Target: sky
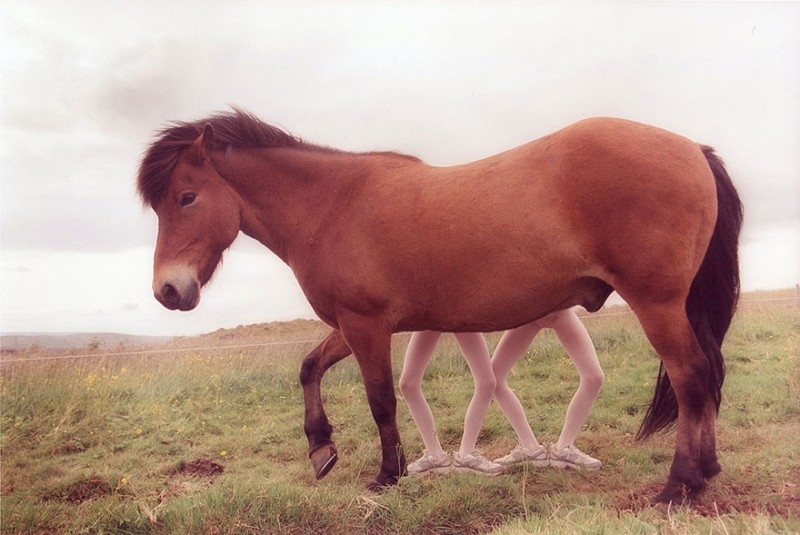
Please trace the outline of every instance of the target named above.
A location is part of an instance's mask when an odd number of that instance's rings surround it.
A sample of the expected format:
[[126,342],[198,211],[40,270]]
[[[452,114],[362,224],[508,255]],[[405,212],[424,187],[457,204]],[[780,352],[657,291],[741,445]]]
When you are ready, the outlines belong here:
[[800,3],[567,2],[377,1],[72,1],[2,0],[0,14],[0,332],[116,332],[146,335],[192,335],[237,325],[315,317],[287,266],[263,246],[240,234],[194,312],[168,312],[152,297],[151,278],[157,220],[135,195],[135,174],[142,154],[159,128],[174,120],[195,120],[235,104],[309,142],[351,151],[393,150],[415,155],[435,166],[465,163],[509,149],[589,116],[619,116],[659,126],[712,146],[724,160],[745,204],[746,218],[740,249],[743,290],[789,288],[800,282]]

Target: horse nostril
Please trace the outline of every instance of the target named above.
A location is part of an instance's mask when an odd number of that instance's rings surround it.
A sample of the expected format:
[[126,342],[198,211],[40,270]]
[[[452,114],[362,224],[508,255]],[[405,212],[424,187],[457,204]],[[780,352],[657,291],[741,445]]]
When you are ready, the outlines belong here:
[[180,302],[180,294],[174,286],[168,283],[162,287],[161,292],[161,297],[162,301],[170,307],[177,308]]

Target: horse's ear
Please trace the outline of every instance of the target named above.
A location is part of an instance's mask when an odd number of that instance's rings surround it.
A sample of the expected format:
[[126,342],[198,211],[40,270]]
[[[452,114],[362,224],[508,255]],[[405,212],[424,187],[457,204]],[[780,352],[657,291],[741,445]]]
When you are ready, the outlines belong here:
[[209,159],[210,152],[213,150],[215,141],[215,135],[213,127],[210,123],[206,123],[203,132],[192,144],[188,150],[187,155],[191,162],[199,165]]

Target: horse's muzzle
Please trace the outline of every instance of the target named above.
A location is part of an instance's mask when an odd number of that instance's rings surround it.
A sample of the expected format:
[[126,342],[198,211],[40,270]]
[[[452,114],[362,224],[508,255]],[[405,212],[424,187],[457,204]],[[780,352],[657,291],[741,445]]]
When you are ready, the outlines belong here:
[[175,281],[163,283],[155,292],[155,297],[162,305],[168,309],[173,310],[189,311],[195,308],[199,302],[200,294],[200,284],[196,281],[188,281],[183,284]]

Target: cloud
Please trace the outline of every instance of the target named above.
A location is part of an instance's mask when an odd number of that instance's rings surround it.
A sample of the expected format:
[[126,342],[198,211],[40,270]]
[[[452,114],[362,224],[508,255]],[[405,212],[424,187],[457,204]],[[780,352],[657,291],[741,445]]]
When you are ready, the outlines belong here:
[[740,251],[740,267],[742,274],[742,285],[746,290],[788,288],[800,283],[800,220],[785,226],[755,231],[747,242],[742,244]]
[[[226,254],[226,258],[212,282],[204,289],[200,307],[194,311],[183,313],[168,311],[154,300],[151,288],[152,266],[152,249],[147,247],[104,253],[33,251],[4,251],[0,284],[4,304],[0,321],[4,332],[114,332],[149,335],[192,335],[241,324],[260,323],[266,319],[283,320],[314,317],[289,268],[260,246],[245,237],[241,237]],[[14,307],[8,307],[5,303],[14,303]]]
[[352,151],[395,150],[419,156],[435,166],[462,163],[503,151],[590,115],[618,115],[661,126],[716,148],[725,161],[746,205],[742,270],[746,285],[791,285],[799,277],[785,251],[800,243],[800,30],[800,4],[610,3],[587,4],[438,2],[411,2],[395,5],[346,0],[337,3],[167,2],[154,10],[138,2],[39,3],[7,0],[1,17],[0,212],[3,330],[110,330],[195,332],[233,322],[242,323],[312,314],[289,270],[260,246],[237,244],[195,313],[184,315],[163,311],[150,294],[149,281],[156,226],[154,214],[142,210],[133,188],[139,158],[156,131],[170,120],[193,120],[235,104],[309,141]]

